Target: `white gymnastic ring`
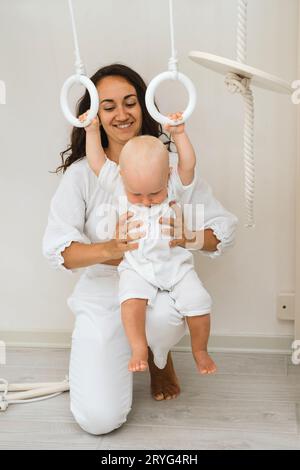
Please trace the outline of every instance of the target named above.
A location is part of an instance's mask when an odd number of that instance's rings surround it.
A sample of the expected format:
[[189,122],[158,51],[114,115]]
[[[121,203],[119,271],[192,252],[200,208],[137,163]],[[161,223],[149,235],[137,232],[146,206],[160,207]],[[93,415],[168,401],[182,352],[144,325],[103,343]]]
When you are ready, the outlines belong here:
[[[145,102],[149,113],[155,120],[163,125],[168,124],[173,125],[178,125],[186,121],[191,115],[196,105],[196,90],[194,85],[192,81],[185,75],[179,72],[175,73],[171,71],[167,71],[160,74],[153,79],[148,85],[145,97]],[[188,105],[184,112],[181,120],[174,121],[163,115],[158,111],[154,104],[155,93],[156,89],[162,82],[168,80],[177,80],[181,82],[185,87],[187,91],[189,96],[189,100]]]
[[[99,97],[98,92],[93,82],[89,78],[84,75],[78,75],[74,75],[68,78],[63,85],[60,96],[60,102],[62,111],[65,117],[73,126],[78,127],[85,127],[89,125],[98,113],[99,107]],[[69,90],[76,82],[76,84],[80,83],[85,86],[88,91],[90,95],[90,109],[87,116],[86,120],[82,122],[72,114],[69,108],[68,102],[68,98]]]

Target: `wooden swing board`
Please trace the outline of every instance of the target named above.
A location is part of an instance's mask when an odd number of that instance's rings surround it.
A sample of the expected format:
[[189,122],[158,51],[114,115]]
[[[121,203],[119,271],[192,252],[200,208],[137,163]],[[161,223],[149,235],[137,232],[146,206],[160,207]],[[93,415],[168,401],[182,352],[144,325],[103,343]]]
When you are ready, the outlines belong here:
[[294,91],[290,83],[275,76],[245,64],[223,57],[200,51],[191,51],[189,54],[189,58],[198,64],[215,72],[225,75],[230,72],[238,75],[244,77],[251,79],[253,85],[257,86],[264,89],[284,94],[292,94]]

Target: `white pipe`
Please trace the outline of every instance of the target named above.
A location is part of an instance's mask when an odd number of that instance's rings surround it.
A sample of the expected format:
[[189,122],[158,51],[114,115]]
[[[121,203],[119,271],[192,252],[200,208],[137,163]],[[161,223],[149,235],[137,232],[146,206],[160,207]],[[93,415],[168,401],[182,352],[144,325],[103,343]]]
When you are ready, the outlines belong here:
[[[296,235],[295,258],[295,268],[296,272],[295,287],[295,317],[294,332],[295,340],[300,340],[300,105],[297,105],[297,149],[296,172]],[[300,77],[300,61],[299,57],[300,51],[300,0],[298,2],[298,69],[298,80]]]
[[69,386],[68,382],[64,381],[66,382],[62,382],[59,384],[51,384],[46,387],[37,388],[30,390],[29,390],[22,392],[13,393],[9,393],[6,395],[6,399],[8,402],[16,400],[24,400],[32,398],[40,397],[53,394],[58,392],[61,393],[69,390]]
[[[58,383],[52,382],[47,382],[45,383],[24,383],[8,384],[8,392],[25,391],[42,388],[54,387],[55,386],[60,386],[62,382],[56,382]],[[0,392],[4,392],[6,389],[6,385],[0,383]]]
[[0,379],[0,402],[0,412],[6,411],[10,404],[14,404],[34,402],[52,398],[64,392],[69,391],[69,386],[68,377],[64,381],[55,383],[45,383],[13,384],[9,384],[7,380],[3,379]]

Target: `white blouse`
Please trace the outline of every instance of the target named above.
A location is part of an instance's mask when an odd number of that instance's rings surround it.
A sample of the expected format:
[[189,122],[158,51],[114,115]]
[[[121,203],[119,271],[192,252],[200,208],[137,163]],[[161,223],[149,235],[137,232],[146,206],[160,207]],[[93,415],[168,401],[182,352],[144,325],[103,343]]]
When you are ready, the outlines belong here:
[[[43,239],[43,253],[52,267],[61,269],[71,273],[78,271],[63,267],[64,260],[61,254],[72,242],[79,242],[88,244],[92,243],[108,241],[97,229],[101,223],[101,217],[105,217],[100,206],[112,204],[112,195],[102,188],[97,177],[89,166],[87,160],[84,158],[73,163],[67,168],[51,201],[48,222]],[[234,215],[229,212],[214,198],[210,186],[201,178],[197,178],[197,182],[189,198],[193,204],[204,204],[204,229],[208,228],[212,229],[215,235],[220,241],[215,252],[200,251],[211,258],[218,256],[227,248],[233,244],[238,220]],[[170,153],[170,166],[176,165],[177,155]]]

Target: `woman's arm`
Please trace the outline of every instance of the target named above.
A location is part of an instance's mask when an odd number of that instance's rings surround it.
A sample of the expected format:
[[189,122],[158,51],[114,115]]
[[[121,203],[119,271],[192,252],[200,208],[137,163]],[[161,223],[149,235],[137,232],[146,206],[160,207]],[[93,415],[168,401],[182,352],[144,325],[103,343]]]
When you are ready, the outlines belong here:
[[[200,254],[214,258],[221,255],[230,247],[234,244],[238,220],[236,216],[225,209],[217,199],[213,195],[211,188],[204,179],[198,176],[196,184],[191,192],[187,191],[182,194],[181,202],[182,208],[187,204],[192,206],[192,210],[185,211],[186,217],[186,225],[193,230],[210,230],[211,233],[205,231],[205,239]],[[216,244],[215,236],[221,242]],[[177,158],[178,155],[172,155]],[[175,162],[175,158],[171,158]]]
[[211,252],[213,252],[217,250],[217,245],[221,242],[215,235],[212,229],[205,229],[204,232],[204,242],[202,248],[199,249],[201,250]]
[[[63,266],[67,269],[74,269],[87,267],[93,265],[100,263],[107,263],[112,259],[112,254],[109,245],[110,242],[99,243],[85,244],[77,242],[72,242],[70,246],[65,249],[62,253],[64,260]],[[117,264],[119,264],[122,257],[120,259]],[[116,263],[109,263],[110,264],[114,264]]]
[[122,259],[125,252],[134,250],[138,248],[138,240],[144,236],[144,232],[131,232],[130,236],[128,232],[142,225],[141,221],[129,221],[133,214],[129,212],[127,212],[120,217],[116,225],[115,238],[105,242],[86,244],[78,242],[72,242],[61,254],[64,260],[63,266],[68,269],[74,270],[72,269],[82,268],[101,263],[108,264],[118,265]]
[[[206,229],[203,231],[188,232],[188,235],[184,229],[183,234],[181,238],[175,238],[169,242],[171,247],[180,246],[189,249],[196,250],[200,250],[209,252],[213,252],[217,250],[217,245],[221,242],[215,235],[212,229]],[[169,232],[173,233],[173,237],[175,232]]]

